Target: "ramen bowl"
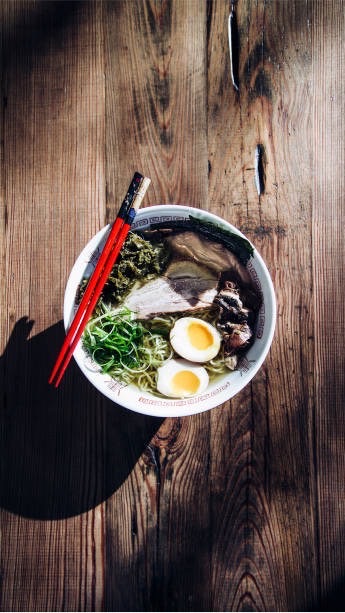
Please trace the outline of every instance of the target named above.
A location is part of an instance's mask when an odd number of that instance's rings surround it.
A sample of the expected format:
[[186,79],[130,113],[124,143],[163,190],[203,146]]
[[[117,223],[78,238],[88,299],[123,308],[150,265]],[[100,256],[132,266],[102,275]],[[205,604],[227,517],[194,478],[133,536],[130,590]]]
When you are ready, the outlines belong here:
[[[74,357],[81,371],[92,385],[102,394],[116,404],[135,412],[153,416],[168,417],[186,416],[207,411],[221,405],[233,397],[251,381],[262,365],[270,348],[274,333],[276,318],[276,305],[274,289],[267,267],[259,253],[253,245],[253,254],[246,265],[252,283],[261,297],[261,304],[256,323],[254,341],[240,360],[235,370],[230,370],[214,379],[203,392],[187,398],[171,398],[143,391],[133,384],[125,384],[112,378],[107,374],[102,373],[99,367],[84,350],[82,340],[80,340],[74,351]],[[66,287],[64,301],[64,324],[67,331],[73,319],[76,309],[76,299],[81,281],[92,274],[109,232],[110,226],[106,226],[95,235],[82,250],[71,271]],[[242,237],[246,238],[240,231],[228,222],[209,212],[182,205],[156,205],[139,210],[132,226],[132,230],[145,230],[158,222],[170,222],[189,218],[190,215],[202,221],[211,222]]]

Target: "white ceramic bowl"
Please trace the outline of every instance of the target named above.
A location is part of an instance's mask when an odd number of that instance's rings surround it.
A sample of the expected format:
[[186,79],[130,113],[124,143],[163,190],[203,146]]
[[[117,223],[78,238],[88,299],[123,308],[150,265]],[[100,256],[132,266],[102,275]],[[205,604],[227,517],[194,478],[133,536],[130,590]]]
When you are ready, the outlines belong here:
[[[262,295],[263,301],[258,317],[255,341],[248,351],[239,369],[225,374],[215,382],[210,383],[206,391],[198,395],[184,399],[161,398],[141,391],[134,385],[125,386],[98,371],[97,367],[84,351],[80,340],[74,352],[74,357],[80,369],[91,383],[104,395],[116,403],[133,411],[151,416],[169,417],[191,415],[211,409],[230,399],[249,383],[261,366],[269,350],[273,338],[276,318],[276,303],[273,285],[265,263],[254,247],[254,255],[247,264],[247,268],[254,283]],[[79,283],[85,274],[92,272],[109,230],[108,225],[93,237],[80,254],[73,267],[67,283],[64,300],[64,325],[68,328],[74,316],[76,295]],[[240,235],[245,236],[232,225],[211,213],[182,205],[159,205],[145,208],[139,211],[133,224],[133,229],[146,229],[153,223],[175,219],[187,218],[191,214],[195,217],[211,221]]]

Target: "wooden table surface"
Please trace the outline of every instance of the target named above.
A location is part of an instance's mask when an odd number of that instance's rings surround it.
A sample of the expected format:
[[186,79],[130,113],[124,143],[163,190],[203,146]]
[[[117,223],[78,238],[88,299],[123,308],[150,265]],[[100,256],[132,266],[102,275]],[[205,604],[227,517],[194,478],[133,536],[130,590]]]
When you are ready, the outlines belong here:
[[[281,611],[344,610],[345,544],[344,275],[344,134],[345,130],[344,3],[340,0],[237,0],[236,9],[239,33],[239,94],[232,86],[227,31],[229,0],[132,0],[61,2],[1,1],[1,173],[0,184],[1,348],[0,467],[1,544],[1,611]],[[77,255],[92,235],[115,217],[135,169],[152,178],[144,204],[187,203],[219,214],[245,232],[265,259],[273,279],[278,305],[276,333],[269,355],[252,382],[232,400],[208,412],[190,417],[162,419],[135,414],[109,402],[90,386],[73,361],[58,391],[46,382],[63,339],[62,308],[66,280]],[[264,146],[265,192],[259,199],[254,182],[254,151],[258,142]]]

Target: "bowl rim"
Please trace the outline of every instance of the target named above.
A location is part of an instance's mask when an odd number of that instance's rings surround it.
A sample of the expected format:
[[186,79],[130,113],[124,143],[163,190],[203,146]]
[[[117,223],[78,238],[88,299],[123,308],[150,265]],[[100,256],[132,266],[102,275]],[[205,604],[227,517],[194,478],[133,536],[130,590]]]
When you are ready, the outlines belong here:
[[[199,395],[187,399],[157,398],[151,394],[143,393],[135,385],[125,386],[97,372],[88,359],[82,348],[82,340],[79,341],[74,352],[74,358],[79,368],[92,385],[105,396],[116,404],[140,414],[162,418],[188,416],[201,413],[220,406],[229,400],[250,383],[261,367],[266,358],[272,343],[275,331],[277,303],[273,284],[269,271],[265,262],[255,246],[239,229],[226,220],[209,211],[187,205],[175,204],[160,204],[144,207],[139,210],[132,226],[134,230],[147,219],[146,228],[152,221],[152,217],[165,215],[169,217],[174,216],[183,218],[191,214],[197,218],[210,220],[225,228],[234,232],[248,240],[253,247],[254,253],[251,259],[251,272],[259,277],[258,283],[266,289],[262,292],[265,297],[262,307],[265,333],[260,341],[260,354],[241,375],[241,380],[237,377],[235,386],[231,371],[220,377],[218,383],[210,385],[208,393],[202,395],[202,399],[198,403]],[[76,259],[68,277],[64,297],[63,315],[65,330],[67,330],[73,317],[76,292],[81,279],[94,255],[110,228],[112,224],[108,224],[96,232],[83,248]],[[246,355],[259,345],[257,338]]]

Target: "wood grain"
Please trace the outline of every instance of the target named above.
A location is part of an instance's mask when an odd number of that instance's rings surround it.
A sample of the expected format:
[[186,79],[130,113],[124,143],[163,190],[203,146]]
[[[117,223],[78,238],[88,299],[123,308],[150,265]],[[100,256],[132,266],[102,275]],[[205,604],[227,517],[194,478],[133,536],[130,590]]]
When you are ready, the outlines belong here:
[[[239,93],[232,87],[227,32],[229,0],[112,0],[80,2],[6,1],[0,4],[1,53],[0,192],[1,353],[0,364],[0,607],[2,611],[284,611],[342,610],[344,599],[344,364],[342,341],[344,334],[344,118],[345,82],[343,52],[344,14],[342,1],[237,0],[235,7],[239,29]],[[129,412],[98,395],[72,363],[58,392],[47,385],[48,375],[63,337],[62,304],[67,274],[85,241],[114,217],[135,169],[153,180],[144,205],[169,202],[192,204],[219,214],[246,232],[267,263],[276,289],[278,312],[276,333],[269,355],[252,382],[233,399],[207,414],[164,420]],[[259,198],[254,181],[254,152],[259,142],[264,148],[265,191]]]
[[[96,397],[71,393],[71,386],[54,396],[47,387],[47,376],[62,337],[61,319],[63,292],[69,270],[79,250],[98,228],[105,211],[104,176],[104,89],[99,10],[96,4],[24,2],[20,3],[5,2],[1,4],[2,50],[2,230],[3,266],[1,340],[4,353],[1,362],[1,505],[4,509],[1,521],[2,543],[2,610],[98,610],[102,605],[104,577],[103,568],[103,508],[90,508],[90,499],[98,500],[90,489],[96,474],[96,442],[102,434],[102,412],[98,412],[98,427],[94,427]],[[76,406],[78,395],[84,406],[81,413]],[[71,514],[76,517],[60,519]]]
[[[241,41],[239,94],[234,90],[230,81],[229,65],[221,64],[220,53],[225,54],[227,41],[223,25],[226,18],[224,7],[214,3],[209,43],[210,80],[209,85],[209,155],[211,162],[210,191],[219,211],[248,235],[269,263],[277,292],[278,316],[276,339],[268,359],[251,386],[233,400],[228,408],[229,420],[227,426],[213,413],[215,433],[221,428],[222,435],[211,436],[216,446],[220,437],[224,441],[220,450],[226,466],[219,461],[216,448],[213,453],[216,481],[214,516],[223,518],[214,546],[213,580],[216,609],[284,610],[286,606],[292,607],[295,600],[305,607],[314,596],[312,592],[316,577],[313,499],[315,489],[312,446],[313,402],[304,392],[308,378],[312,388],[313,333],[311,279],[311,149],[307,138],[311,117],[311,99],[306,95],[310,81],[310,35],[308,31],[308,7],[295,2],[295,12],[284,3],[238,4],[237,13]],[[265,194],[259,198],[254,184],[254,152],[258,142],[264,147],[265,171]],[[222,88],[229,90],[224,105],[219,106],[219,94]],[[301,572],[301,565],[308,568],[308,573]],[[304,100],[302,114],[300,108],[301,96]],[[217,48],[214,43],[214,38],[221,41]],[[301,559],[297,562],[297,548]]]
[[105,47],[107,60],[106,93],[108,185],[111,203],[117,202],[120,195],[114,182],[117,177],[128,177],[128,169],[135,170],[133,162],[153,181],[145,204],[173,203],[189,204],[203,208],[207,207],[207,155],[206,132],[206,68],[204,60],[205,22],[205,5],[197,0],[153,1],[148,0],[142,3],[117,1],[105,3]]
[[[126,173],[135,159],[152,181],[147,200],[148,205],[163,202],[188,203],[205,209],[207,203],[207,140],[206,125],[205,6],[198,1],[182,2],[146,2],[141,5],[124,2],[107,4],[106,50],[109,57],[106,96],[110,152],[107,158],[108,185],[114,185],[110,192],[117,195],[113,177]],[[106,601],[109,608],[115,606],[125,610],[178,610],[182,602],[188,602],[188,607],[197,610],[209,610],[209,594],[202,589],[209,579],[209,544],[207,539],[208,521],[206,500],[208,484],[203,459],[208,453],[207,437],[209,417],[201,416],[193,419],[167,420],[154,438],[128,480],[107,504],[107,533],[113,537],[107,540],[107,561]],[[130,102],[123,106],[119,98],[124,90],[131,93]],[[127,143],[123,151],[119,146],[120,142]]]
[[344,310],[342,306],[344,281],[344,244],[342,234],[344,219],[344,172],[333,173],[332,168],[344,168],[344,81],[345,73],[344,64],[337,54],[337,47],[342,44],[345,23],[342,7],[326,3],[327,15],[319,5],[315,6],[312,34],[314,48],[319,61],[313,64],[312,83],[315,94],[313,108],[314,125],[313,136],[314,163],[313,188],[312,238],[313,250],[312,254],[314,287],[315,335],[315,448],[317,467],[318,539],[320,586],[322,604],[339,606],[344,597],[343,573],[344,557],[344,498],[342,494],[344,483],[344,448],[345,436],[343,416],[344,382],[344,356],[341,340],[345,326]]

